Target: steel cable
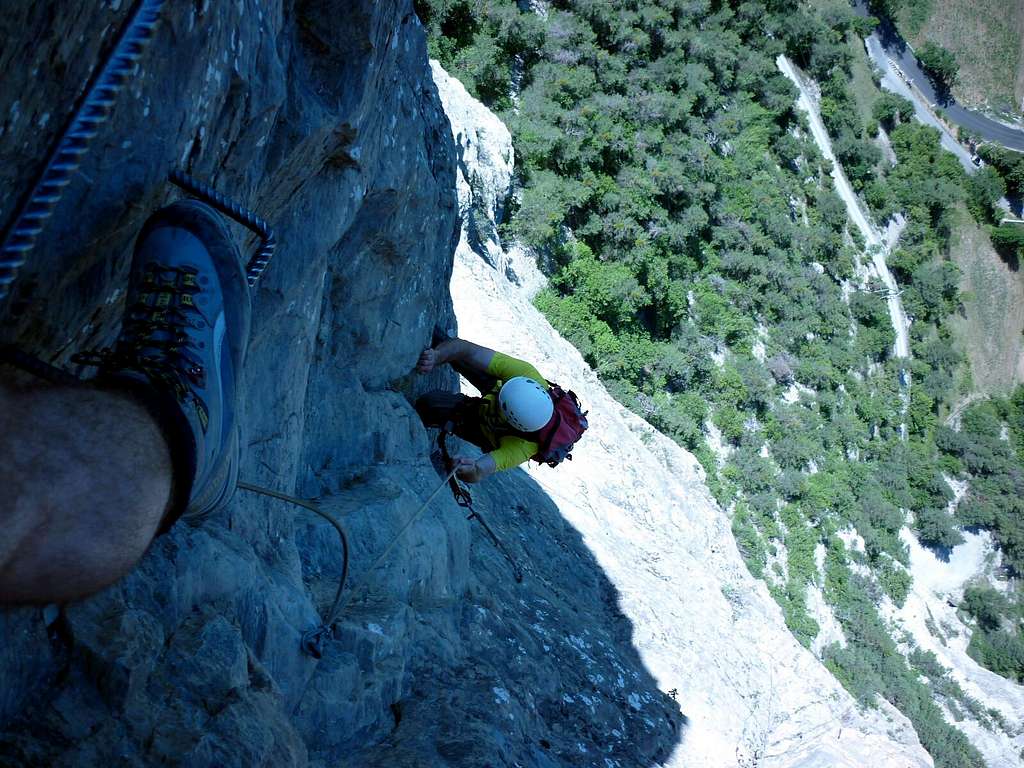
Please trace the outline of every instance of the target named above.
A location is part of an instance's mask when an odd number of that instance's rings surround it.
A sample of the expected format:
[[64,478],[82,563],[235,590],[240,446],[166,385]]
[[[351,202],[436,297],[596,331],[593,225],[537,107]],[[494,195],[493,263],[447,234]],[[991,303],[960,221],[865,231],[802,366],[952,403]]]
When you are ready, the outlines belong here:
[[82,100],[69,121],[68,126],[55,143],[33,188],[4,234],[0,248],[0,300],[5,298],[43,228],[43,224],[52,214],[102,124],[109,118],[117,95],[134,72],[141,56],[154,34],[164,0],[139,0],[131,17],[122,28],[117,42],[99,71],[90,83]]
[[264,219],[220,193],[212,187],[179,170],[173,170],[170,175],[171,182],[206,202],[224,214],[244,225],[261,237],[261,243],[245,267],[248,286],[254,286],[268,266],[276,247],[276,236]]
[[[335,517],[323,509],[324,502],[318,502],[299,498],[257,485],[238,480],[238,488],[298,505],[315,513],[327,520],[338,532],[342,547],[342,571],[333,603],[320,625],[305,633],[302,639],[302,650],[317,659],[322,657],[324,641],[332,635],[333,628],[355,593],[351,591],[342,599],[349,569],[350,549],[345,529]],[[368,586],[369,576],[388,556],[408,529],[426,510],[434,499],[455,475],[454,468],[449,474],[393,536],[389,544],[365,571],[363,588]]]

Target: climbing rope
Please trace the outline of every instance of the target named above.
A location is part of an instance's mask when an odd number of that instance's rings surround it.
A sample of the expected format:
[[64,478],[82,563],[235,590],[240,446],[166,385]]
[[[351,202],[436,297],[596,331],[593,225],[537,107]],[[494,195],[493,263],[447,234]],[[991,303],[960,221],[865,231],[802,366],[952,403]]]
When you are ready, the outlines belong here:
[[340,605],[349,570],[350,549],[347,535],[344,528],[334,516],[324,510],[315,502],[299,498],[240,480],[236,482],[237,488],[297,505],[313,512],[328,521],[337,530],[342,548],[342,570],[334,600],[326,619],[316,628],[305,633],[301,641],[303,650],[317,658],[322,655],[322,644],[324,636],[329,635],[330,630],[340,613]]
[[[446,481],[449,485],[456,503],[469,511],[468,520],[476,520],[488,535],[492,542],[510,564],[516,583],[523,583],[523,573],[517,562],[489,525],[484,517],[473,507],[471,495],[466,487],[461,485],[455,477],[455,471],[453,468]],[[446,468],[451,469],[454,465],[446,444],[447,435],[453,434],[454,425],[450,421],[440,431],[438,437],[438,443]]]
[[[242,481],[237,481],[238,488],[298,505],[312,511],[327,520],[337,531],[341,540],[343,557],[341,575],[333,604],[320,625],[304,633],[301,642],[302,650],[317,659],[322,658],[324,642],[332,637],[334,626],[356,592],[351,590],[343,601],[342,599],[349,568],[349,546],[346,532],[338,520],[315,501],[303,499]],[[366,569],[363,587],[367,585],[370,574],[385,560],[411,525],[423,514],[437,495],[454,476],[454,468],[417,510],[403,525],[393,537],[390,543]]]
[[118,41],[89,85],[81,102],[72,115],[66,128],[56,141],[38,178],[0,242],[0,300],[5,298],[43,228],[43,224],[52,214],[102,124],[109,118],[117,95],[135,72],[138,61],[154,34],[160,11],[166,0],[139,0],[134,11],[120,32]]

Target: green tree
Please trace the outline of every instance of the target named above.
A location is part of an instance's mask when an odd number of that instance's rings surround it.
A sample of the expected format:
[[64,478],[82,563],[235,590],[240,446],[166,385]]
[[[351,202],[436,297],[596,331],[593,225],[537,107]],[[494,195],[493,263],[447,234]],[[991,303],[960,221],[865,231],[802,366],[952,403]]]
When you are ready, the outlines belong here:
[[997,227],[990,228],[990,236],[993,246],[998,250],[1009,255],[1014,258],[1019,258],[1024,251],[1024,225],[1010,224],[1004,224]]
[[995,220],[998,209],[997,203],[1007,192],[1006,182],[995,168],[986,166],[967,178],[966,186],[967,190],[967,204],[972,214],[977,221],[990,222]]
[[941,89],[949,90],[956,84],[959,68],[953,53],[940,45],[931,41],[927,41],[915,52],[917,58],[926,72]]
[[910,120],[915,112],[913,103],[907,99],[896,94],[886,91],[879,96],[872,106],[872,117],[888,130],[900,123]]

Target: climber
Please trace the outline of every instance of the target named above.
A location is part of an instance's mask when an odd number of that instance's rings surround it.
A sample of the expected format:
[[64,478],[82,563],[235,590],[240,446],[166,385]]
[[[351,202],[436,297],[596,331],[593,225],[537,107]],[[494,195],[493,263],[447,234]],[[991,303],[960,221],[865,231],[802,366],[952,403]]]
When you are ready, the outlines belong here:
[[449,337],[435,328],[433,346],[421,352],[416,368],[419,374],[427,374],[447,362],[481,392],[481,398],[443,391],[428,392],[416,400],[416,410],[428,427],[444,427],[450,423],[456,435],[480,448],[485,454],[475,459],[459,455],[453,459],[458,477],[466,482],[475,483],[496,472],[513,468],[531,459],[554,466],[571,456],[569,452],[587,428],[586,414],[582,412],[576,395],[550,383],[529,363],[459,338]]
[[227,503],[235,490],[239,453],[237,394],[248,341],[251,313],[249,290],[241,257],[219,214],[201,202],[186,199],[158,211],[145,222],[135,246],[121,331],[113,349],[76,356],[75,361],[98,367],[98,377],[87,385],[18,388],[0,383],[0,530],[0,603],[60,602],[89,595],[116,581],[133,567],[157,534],[165,532],[182,516],[196,522]]

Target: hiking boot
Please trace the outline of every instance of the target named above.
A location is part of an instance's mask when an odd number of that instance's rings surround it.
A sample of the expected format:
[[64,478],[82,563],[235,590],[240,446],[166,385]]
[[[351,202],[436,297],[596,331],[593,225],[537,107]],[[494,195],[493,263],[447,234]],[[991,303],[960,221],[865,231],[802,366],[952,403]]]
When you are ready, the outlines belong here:
[[164,532],[182,515],[194,521],[207,516],[227,502],[234,493],[239,462],[239,392],[251,321],[250,295],[240,255],[220,215],[200,201],[184,200],[157,211],[146,221],[136,241],[122,329],[113,349],[77,355],[75,361],[100,368],[99,383],[130,390],[145,403],[165,434],[172,456],[175,477],[171,504],[159,531]]

